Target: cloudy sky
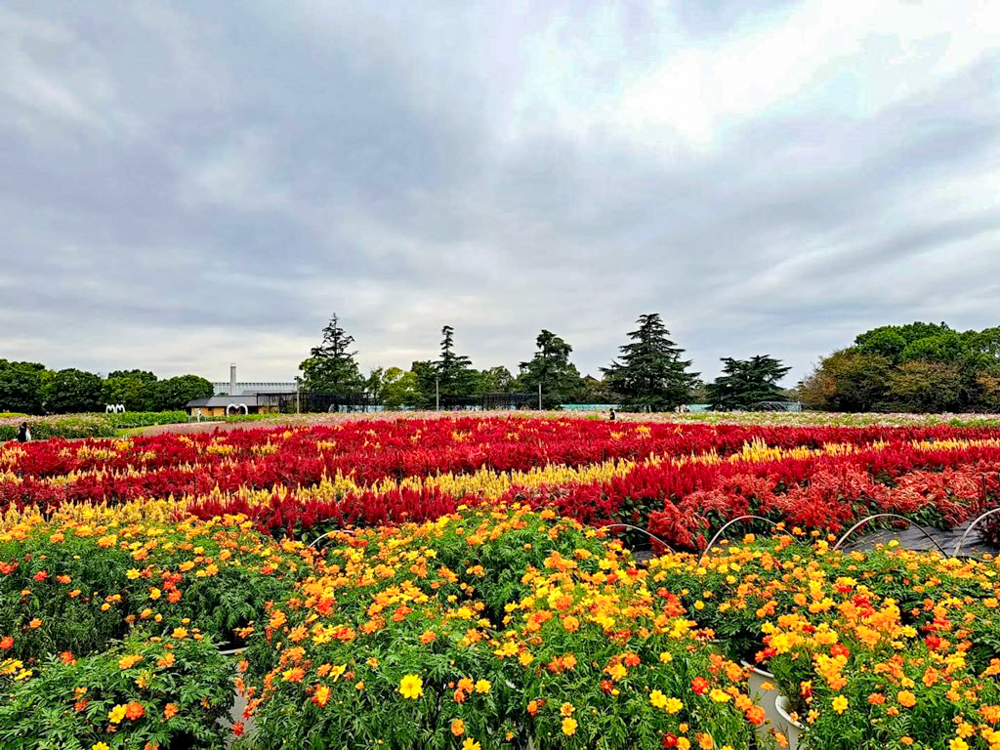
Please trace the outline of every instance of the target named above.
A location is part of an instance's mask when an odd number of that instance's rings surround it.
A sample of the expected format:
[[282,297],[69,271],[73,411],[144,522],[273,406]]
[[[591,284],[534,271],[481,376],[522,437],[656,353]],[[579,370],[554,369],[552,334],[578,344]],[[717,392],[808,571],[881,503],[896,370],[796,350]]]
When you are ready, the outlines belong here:
[[970,329],[1000,324],[1000,3],[995,0],[739,0],[471,2],[109,1],[4,0],[0,19],[0,357],[91,369],[150,368],[163,375],[193,372],[224,381],[230,360],[239,362],[241,379],[290,379],[333,310],[354,336],[365,368],[434,357],[443,323],[455,326],[457,344],[481,367],[527,359],[539,328],[550,328],[571,343],[580,369],[594,373],[611,359],[638,314],[658,310],[699,371],[715,376],[719,357],[771,353],[794,365],[793,382],[819,357],[876,324],[924,319]]

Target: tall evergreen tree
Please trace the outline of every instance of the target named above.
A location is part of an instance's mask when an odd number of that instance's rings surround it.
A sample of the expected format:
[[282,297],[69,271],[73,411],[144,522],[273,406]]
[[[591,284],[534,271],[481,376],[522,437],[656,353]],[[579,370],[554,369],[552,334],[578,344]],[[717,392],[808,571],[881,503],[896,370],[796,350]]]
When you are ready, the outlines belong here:
[[758,355],[746,360],[740,360],[732,358],[722,358],[724,372],[715,381],[707,386],[706,391],[712,409],[721,411],[742,410],[753,410],[759,403],[786,400],[783,391],[777,384],[791,369],[778,360],[766,355]]
[[476,376],[469,357],[455,353],[454,346],[454,329],[446,324],[442,329],[441,355],[435,364],[436,375],[439,383],[441,397],[461,397],[471,395],[474,389]]
[[363,389],[365,382],[355,358],[357,352],[350,349],[355,339],[346,333],[339,323],[338,317],[335,312],[323,332],[323,341],[319,346],[312,348],[310,357],[302,362],[299,367],[303,374],[302,390],[320,393],[350,394],[358,392]]
[[628,334],[632,342],[621,347],[621,362],[614,360],[608,368],[601,368],[613,390],[621,396],[622,406],[626,410],[649,411],[667,411],[685,403],[698,374],[686,371],[692,361],[680,359],[683,352],[669,337],[670,333],[657,313],[641,315],[638,319],[639,328]]
[[568,359],[573,348],[560,337],[544,328],[536,338],[537,350],[530,361],[520,363],[520,373],[518,379],[520,389],[528,393],[535,393],[541,385],[543,408],[550,409],[565,403],[573,402],[581,391],[581,377],[577,367]]

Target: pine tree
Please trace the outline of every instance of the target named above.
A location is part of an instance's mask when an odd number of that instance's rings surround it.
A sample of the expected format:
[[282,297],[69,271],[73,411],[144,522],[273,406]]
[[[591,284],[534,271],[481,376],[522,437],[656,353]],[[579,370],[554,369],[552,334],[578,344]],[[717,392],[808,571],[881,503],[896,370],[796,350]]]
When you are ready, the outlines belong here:
[[707,386],[707,394],[713,410],[725,411],[736,410],[751,410],[763,402],[781,401],[786,398],[777,384],[791,369],[768,355],[758,355],[746,360],[739,360],[731,358],[722,358],[724,372],[713,383]]
[[335,312],[323,332],[323,339],[320,345],[311,349],[311,356],[300,364],[300,369],[303,373],[303,389],[315,393],[348,394],[360,392],[364,386],[364,380],[355,358],[357,352],[349,350],[354,340],[339,324],[338,316]]
[[581,391],[581,376],[575,365],[568,360],[573,348],[561,338],[548,330],[543,329],[536,339],[537,350],[530,361],[520,363],[519,386],[526,393],[536,393],[541,384],[543,408],[550,409],[573,401]]
[[446,324],[442,329],[441,355],[435,364],[435,368],[441,396],[454,397],[470,396],[475,386],[475,373],[472,368],[470,357],[456,354],[454,350],[454,329]]
[[638,319],[639,328],[628,334],[632,342],[621,347],[621,362],[613,361],[609,367],[600,369],[606,374],[609,385],[622,399],[622,409],[638,411],[668,411],[686,402],[698,373],[686,372],[692,361],[680,359],[683,351],[669,338],[670,333],[657,313],[641,315]]

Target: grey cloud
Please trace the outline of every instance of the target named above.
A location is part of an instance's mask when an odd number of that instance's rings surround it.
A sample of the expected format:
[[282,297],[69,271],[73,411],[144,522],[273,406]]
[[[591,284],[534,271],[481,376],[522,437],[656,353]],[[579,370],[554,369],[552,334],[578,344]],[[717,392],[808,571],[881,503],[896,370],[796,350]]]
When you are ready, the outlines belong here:
[[[616,96],[644,70],[675,53],[660,39],[661,25],[676,27],[677,43],[724,44],[747,29],[781,23],[800,3],[774,2],[766,15],[748,15],[743,3],[678,3],[675,12],[637,1],[608,14],[599,3],[536,3],[521,15],[494,6],[250,3],[240,9],[204,3],[110,5],[20,1],[0,15],[11,75],[0,87],[0,218],[6,230],[0,250],[0,354],[104,370],[149,365],[164,375],[189,370],[220,378],[229,360],[239,360],[247,377],[289,378],[333,309],[356,337],[364,365],[399,364],[434,355],[444,322],[456,326],[458,343],[481,366],[525,360],[540,327],[553,328],[573,344],[580,370],[593,373],[613,357],[638,313],[659,310],[703,374],[714,375],[718,357],[766,352],[786,358],[800,378],[813,360],[869,326],[924,317],[970,328],[994,325],[1000,254],[989,252],[1000,230],[997,51],[984,47],[975,63],[872,112],[846,114],[830,106],[824,87],[726,121],[712,147],[687,146],[665,127],[660,145],[617,127]],[[573,130],[573,109],[580,100],[606,119]]]

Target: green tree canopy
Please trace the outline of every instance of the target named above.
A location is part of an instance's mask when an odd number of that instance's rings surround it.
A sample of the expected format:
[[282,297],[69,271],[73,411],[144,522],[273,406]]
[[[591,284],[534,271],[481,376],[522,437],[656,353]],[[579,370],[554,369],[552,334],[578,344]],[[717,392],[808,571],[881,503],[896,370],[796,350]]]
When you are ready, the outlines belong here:
[[536,338],[536,351],[531,360],[520,363],[520,372],[517,380],[520,390],[529,393],[536,393],[540,385],[543,408],[550,409],[565,403],[572,403],[577,399],[581,391],[581,377],[577,367],[568,359],[573,348],[560,337],[544,328]]
[[44,414],[44,384],[52,376],[42,364],[29,362],[13,362],[0,358],[0,412],[9,412],[31,414]]
[[723,372],[706,390],[712,409],[721,411],[740,410],[753,410],[756,405],[764,402],[785,400],[785,396],[778,383],[791,369],[768,355],[757,355],[745,360],[739,360],[731,358],[722,358]]
[[194,400],[208,398],[213,395],[213,386],[206,378],[189,374],[156,381],[150,385],[151,395],[147,403],[149,408],[154,411],[171,411],[184,410],[188,402]]
[[506,366],[496,366],[476,372],[474,392],[477,395],[482,395],[498,393],[509,393],[515,386],[515,378]]
[[862,412],[886,410],[889,391],[889,379],[894,365],[889,358],[860,351],[855,347],[833,353],[824,359],[812,374],[805,379],[799,388],[799,396],[806,404],[835,411]]
[[102,394],[102,400],[107,404],[123,404],[128,411],[147,411],[152,409],[156,396],[156,390],[157,376],[151,372],[142,370],[118,370],[110,373],[103,383]]
[[364,379],[355,358],[357,352],[350,350],[355,338],[346,333],[339,323],[338,317],[335,312],[323,332],[323,339],[321,344],[311,350],[311,356],[300,364],[299,369],[303,372],[302,389],[310,392],[344,394],[356,393],[364,389]]
[[58,370],[45,386],[45,410],[51,413],[78,413],[104,411],[104,405],[102,401],[103,381],[98,375],[73,368]]
[[417,375],[412,371],[404,371],[398,367],[390,367],[381,374],[381,380],[379,390],[379,400],[387,409],[414,408],[420,406],[422,400],[418,385]]
[[641,315],[638,319],[639,328],[629,333],[631,343],[621,346],[621,362],[614,360],[608,368],[602,368],[612,389],[622,397],[622,408],[630,410],[664,411],[671,410],[685,402],[697,376],[687,371],[692,361],[680,359],[683,351],[670,340],[670,334],[657,313]]
[[0,358],[0,412],[11,412],[37,415],[43,413],[44,386],[46,371],[43,364],[28,362],[11,362]]

